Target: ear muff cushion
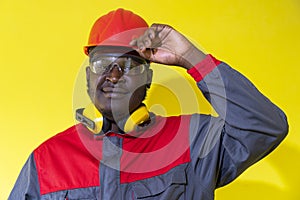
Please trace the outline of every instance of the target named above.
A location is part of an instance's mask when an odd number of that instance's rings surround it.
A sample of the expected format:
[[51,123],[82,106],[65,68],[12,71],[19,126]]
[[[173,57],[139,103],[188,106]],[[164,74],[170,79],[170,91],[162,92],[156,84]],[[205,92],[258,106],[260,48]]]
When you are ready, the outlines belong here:
[[127,120],[124,126],[124,132],[128,132],[133,130],[137,125],[141,124],[150,118],[149,113],[146,107],[147,106],[141,106],[131,114],[129,118]]
[[93,133],[100,133],[101,129],[102,131],[103,123],[104,119],[102,115],[94,105],[94,104],[90,103],[83,111],[83,115],[88,118],[92,120],[95,124],[94,129],[90,129],[92,128],[88,127]]

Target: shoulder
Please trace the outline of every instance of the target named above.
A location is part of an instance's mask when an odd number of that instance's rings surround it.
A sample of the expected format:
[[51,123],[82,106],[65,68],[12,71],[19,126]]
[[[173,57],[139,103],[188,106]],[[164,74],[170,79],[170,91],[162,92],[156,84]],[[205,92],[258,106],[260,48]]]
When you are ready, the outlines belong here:
[[42,159],[49,159],[54,157],[56,158],[61,157],[59,158],[69,157],[69,155],[78,152],[86,152],[86,149],[84,145],[81,140],[81,138],[79,134],[80,131],[87,131],[87,129],[84,129],[83,125],[79,124],[77,124],[55,135],[44,142],[38,147],[34,150],[34,156],[36,161],[40,161]]
[[58,147],[64,145],[66,145],[66,143],[74,142],[74,140],[76,140],[77,131],[76,130],[78,126],[79,125],[74,125],[63,131],[59,133],[58,133],[45,141],[37,147],[34,151],[34,153],[36,153],[42,151],[47,148],[51,147],[52,146]]
[[47,140],[34,150],[33,154],[39,180],[41,193],[42,194],[70,188],[79,188],[78,184],[84,182],[84,188],[88,185],[95,185],[98,180],[92,179],[93,183],[90,183],[89,177],[98,177],[98,168],[99,162],[87,149],[80,135],[83,134],[82,130],[87,131],[87,129],[83,129],[83,125],[79,124],[71,127]]

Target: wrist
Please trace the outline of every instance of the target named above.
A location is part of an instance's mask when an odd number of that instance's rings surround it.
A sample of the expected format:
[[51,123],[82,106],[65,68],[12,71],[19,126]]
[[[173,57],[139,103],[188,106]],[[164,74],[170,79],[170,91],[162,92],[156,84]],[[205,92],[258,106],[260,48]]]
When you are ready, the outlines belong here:
[[193,47],[189,49],[189,50],[186,54],[182,56],[181,61],[181,62],[182,63],[179,65],[188,70],[192,68],[197,64],[204,60],[206,58],[206,54],[197,48],[193,46]]
[[213,70],[220,64],[221,64],[221,61],[218,60],[212,56],[213,55],[208,54],[205,59],[195,65],[195,66],[188,70],[187,71],[195,80],[197,82],[201,81],[203,78]]

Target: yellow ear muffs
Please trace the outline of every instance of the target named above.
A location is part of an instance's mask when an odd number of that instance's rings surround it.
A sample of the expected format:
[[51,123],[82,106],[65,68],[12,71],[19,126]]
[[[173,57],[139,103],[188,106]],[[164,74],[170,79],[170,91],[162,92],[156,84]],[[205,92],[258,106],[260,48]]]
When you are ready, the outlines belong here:
[[83,111],[83,115],[88,118],[92,120],[93,121],[95,125],[92,130],[92,132],[97,133],[99,133],[101,131],[103,127],[104,119],[102,115],[94,105],[95,104],[89,104]]
[[[76,119],[83,124],[91,131],[96,134],[100,133],[103,129],[107,129],[109,125],[110,127],[109,121],[102,116],[102,115],[95,106],[91,103],[85,108],[81,108],[76,110]],[[149,113],[145,105],[141,104],[143,105],[141,106],[137,109],[129,116],[124,125],[124,127],[119,127],[122,131],[127,132],[129,132],[133,130],[137,126],[143,123],[149,119],[150,117]]]
[[124,126],[124,132],[128,132],[132,131],[135,127],[143,123],[148,120],[149,120],[150,116],[148,111],[146,107],[147,106],[142,105],[131,114],[127,120]]
[[90,104],[85,108],[81,108],[76,110],[76,120],[77,120],[83,124],[91,131],[96,134],[100,133],[103,127],[104,119],[102,115],[94,105],[95,104]]

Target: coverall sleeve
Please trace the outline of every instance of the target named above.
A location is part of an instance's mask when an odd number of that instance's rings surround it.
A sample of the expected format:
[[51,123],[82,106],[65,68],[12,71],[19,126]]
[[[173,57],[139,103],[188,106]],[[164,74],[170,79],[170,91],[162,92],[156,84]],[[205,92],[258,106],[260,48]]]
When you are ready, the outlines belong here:
[[39,185],[34,158],[33,154],[31,154],[27,160],[21,171],[13,188],[8,199],[9,200],[36,200],[40,199],[40,192]]
[[287,119],[284,113],[258,90],[248,79],[225,63],[217,60],[209,54],[204,60],[189,71],[196,81],[198,86],[206,98],[211,104],[218,114],[218,117],[210,117],[204,128],[199,121],[196,131],[198,135],[207,132],[202,136],[193,136],[195,140],[201,139],[201,142],[196,141],[193,147],[193,151],[197,151],[197,159],[203,160],[206,156],[211,156],[209,164],[215,164],[215,171],[210,173],[215,173],[215,188],[220,187],[230,182],[242,173],[243,171],[275,149],[284,138],[288,131],[288,126]]

